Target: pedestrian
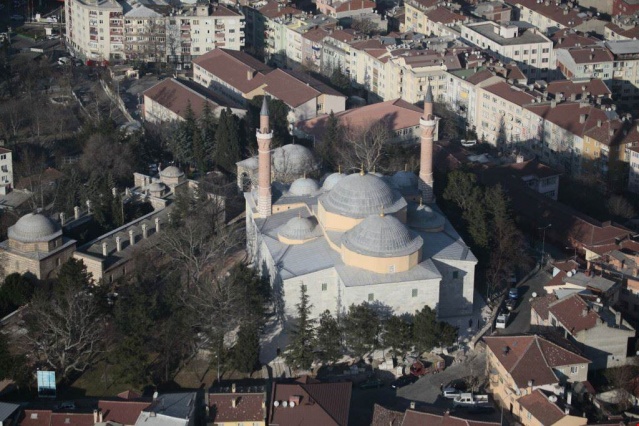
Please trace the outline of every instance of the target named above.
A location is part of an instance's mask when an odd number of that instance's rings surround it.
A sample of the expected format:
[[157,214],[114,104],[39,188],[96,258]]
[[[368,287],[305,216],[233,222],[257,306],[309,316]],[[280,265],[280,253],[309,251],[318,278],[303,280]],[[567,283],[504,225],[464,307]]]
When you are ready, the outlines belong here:
[[442,382],[440,385],[440,392],[444,392],[443,391],[444,384]]
[[469,328],[472,328],[473,320],[471,317],[469,320]]

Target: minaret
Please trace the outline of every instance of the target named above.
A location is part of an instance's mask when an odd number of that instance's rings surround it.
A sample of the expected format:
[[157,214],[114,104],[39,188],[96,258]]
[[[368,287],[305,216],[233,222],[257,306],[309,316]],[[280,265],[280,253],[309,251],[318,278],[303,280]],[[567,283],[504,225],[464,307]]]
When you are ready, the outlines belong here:
[[422,195],[424,202],[429,203],[434,202],[433,183],[433,172],[432,168],[433,158],[433,143],[436,124],[435,117],[433,114],[433,98],[431,86],[429,81],[426,95],[424,101],[424,111],[423,115],[420,119],[421,137],[421,151],[420,162],[419,189]]
[[259,128],[256,133],[258,148],[258,160],[259,164],[258,175],[258,211],[261,217],[267,217],[271,215],[272,211],[271,174],[271,142],[273,135],[270,129],[268,105],[266,97],[264,97],[262,107],[260,113],[260,123]]

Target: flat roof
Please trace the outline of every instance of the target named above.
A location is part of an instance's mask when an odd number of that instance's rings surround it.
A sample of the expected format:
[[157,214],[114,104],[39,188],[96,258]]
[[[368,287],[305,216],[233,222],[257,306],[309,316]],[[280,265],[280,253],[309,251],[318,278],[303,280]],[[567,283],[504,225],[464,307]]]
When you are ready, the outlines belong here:
[[624,54],[639,54],[639,40],[618,40],[614,41],[607,41],[603,44],[615,55]]
[[550,42],[548,39],[541,35],[530,30],[525,30],[516,37],[510,38],[501,37],[497,32],[496,34],[494,28],[499,28],[499,25],[492,22],[486,22],[472,25],[466,25],[467,29],[474,31],[491,40],[501,45],[517,45],[535,43],[541,43]]

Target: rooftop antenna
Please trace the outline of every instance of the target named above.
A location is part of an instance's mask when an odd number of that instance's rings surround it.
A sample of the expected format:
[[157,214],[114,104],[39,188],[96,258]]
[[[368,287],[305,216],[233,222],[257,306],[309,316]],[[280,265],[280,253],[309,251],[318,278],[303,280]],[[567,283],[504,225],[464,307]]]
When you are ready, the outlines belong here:
[[382,205],[381,208],[380,217],[384,217],[385,216],[384,212],[384,208]]
[[338,173],[341,174],[341,164],[339,164],[338,167]]
[[364,165],[362,161],[360,171],[360,175],[363,176],[365,174],[364,169]]

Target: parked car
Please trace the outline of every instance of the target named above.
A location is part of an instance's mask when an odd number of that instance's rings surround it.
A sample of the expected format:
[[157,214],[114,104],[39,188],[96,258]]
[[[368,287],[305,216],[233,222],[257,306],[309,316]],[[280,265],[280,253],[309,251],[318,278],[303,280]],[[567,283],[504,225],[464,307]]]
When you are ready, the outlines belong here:
[[519,298],[519,289],[516,287],[514,287],[509,290],[508,297],[509,299],[516,300]]
[[379,379],[375,377],[372,377],[359,384],[359,388],[364,390],[366,389],[370,389],[383,387],[384,383]]
[[62,402],[58,407],[59,410],[75,410],[76,408],[76,406],[74,402]]
[[58,64],[62,66],[67,65],[71,63],[71,58],[67,57],[60,57],[58,60]]
[[507,326],[510,316],[510,312],[506,310],[501,312],[500,312],[498,316],[497,317],[495,327],[499,329],[505,329]]
[[398,389],[416,382],[418,379],[415,375],[409,374],[410,375],[405,375],[400,377],[394,381],[390,383],[390,387],[394,389]]
[[510,311],[514,310],[514,309],[516,306],[517,301],[513,299],[507,299],[505,303],[505,307]]
[[453,387],[447,387],[443,389],[442,394],[445,398],[453,399],[458,396],[461,395],[461,391]]

